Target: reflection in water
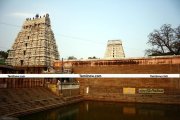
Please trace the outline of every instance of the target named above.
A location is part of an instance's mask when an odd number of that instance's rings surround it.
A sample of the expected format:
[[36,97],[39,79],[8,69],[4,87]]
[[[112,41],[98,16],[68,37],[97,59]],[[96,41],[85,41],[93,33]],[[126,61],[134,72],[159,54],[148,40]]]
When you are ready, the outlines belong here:
[[134,107],[125,107],[127,106],[123,107],[123,114],[136,114],[136,108]]
[[33,114],[20,117],[20,120],[160,120],[158,119],[165,120],[179,120],[180,116],[180,105],[167,105],[149,104],[125,103],[105,102],[86,101],[79,103],[70,105],[62,107]]
[[85,103],[86,107],[86,111],[88,112],[89,108],[89,103],[87,103],[89,102]]

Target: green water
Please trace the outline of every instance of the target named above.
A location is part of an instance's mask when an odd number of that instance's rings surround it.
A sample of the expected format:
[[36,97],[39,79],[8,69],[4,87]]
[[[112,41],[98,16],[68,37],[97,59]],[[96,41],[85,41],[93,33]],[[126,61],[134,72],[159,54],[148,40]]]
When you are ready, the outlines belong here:
[[180,120],[180,105],[169,105],[149,104],[125,103],[107,102],[87,101],[83,102],[82,102],[58,108],[45,111],[32,114],[19,117],[20,120]]

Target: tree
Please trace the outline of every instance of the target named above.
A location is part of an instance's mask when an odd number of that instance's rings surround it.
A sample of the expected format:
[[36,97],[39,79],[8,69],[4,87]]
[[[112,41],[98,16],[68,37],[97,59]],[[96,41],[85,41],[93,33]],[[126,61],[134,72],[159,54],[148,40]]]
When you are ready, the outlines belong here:
[[0,54],[1,58],[6,59],[7,59],[8,55],[8,53],[9,49],[7,52],[3,51],[0,51]]
[[69,60],[76,60],[77,58],[73,56],[69,56],[68,59]]
[[149,37],[149,39],[147,43],[148,44],[153,47],[151,49],[147,49],[146,52],[146,54],[150,56],[165,55],[180,55],[180,25],[176,28],[173,29],[170,24],[165,24],[159,29],[161,30],[155,30],[151,33],[150,33],[148,37]]
[[88,59],[98,59],[94,56],[92,57],[88,57]]
[[7,52],[3,51],[0,51],[0,65],[5,65],[5,60],[7,59],[9,50]]

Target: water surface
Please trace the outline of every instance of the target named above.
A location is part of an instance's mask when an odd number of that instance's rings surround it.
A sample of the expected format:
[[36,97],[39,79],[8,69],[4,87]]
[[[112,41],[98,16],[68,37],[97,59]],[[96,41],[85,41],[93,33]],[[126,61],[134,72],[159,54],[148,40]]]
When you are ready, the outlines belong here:
[[57,108],[32,114],[19,117],[20,119],[21,120],[180,120],[180,105],[169,105],[149,104],[129,103],[125,103],[107,102],[87,101],[83,101],[85,102],[82,102]]

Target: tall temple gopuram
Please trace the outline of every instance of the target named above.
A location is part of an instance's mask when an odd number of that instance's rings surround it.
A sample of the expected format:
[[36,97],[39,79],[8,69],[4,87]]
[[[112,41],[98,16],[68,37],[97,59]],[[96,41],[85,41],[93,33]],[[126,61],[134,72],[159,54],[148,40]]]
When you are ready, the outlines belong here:
[[125,58],[124,49],[123,51],[122,41],[120,40],[108,40],[107,46],[104,58],[107,59],[118,59]]
[[35,17],[31,18],[27,18],[23,25],[21,30],[18,34],[12,47],[9,52],[8,57],[6,62],[9,66],[10,65],[17,67],[30,67],[37,66],[35,67],[42,66],[49,67],[53,65],[53,61],[59,59],[59,55],[53,31],[52,32],[50,21],[49,14],[43,15],[45,16],[39,16],[38,13]]

